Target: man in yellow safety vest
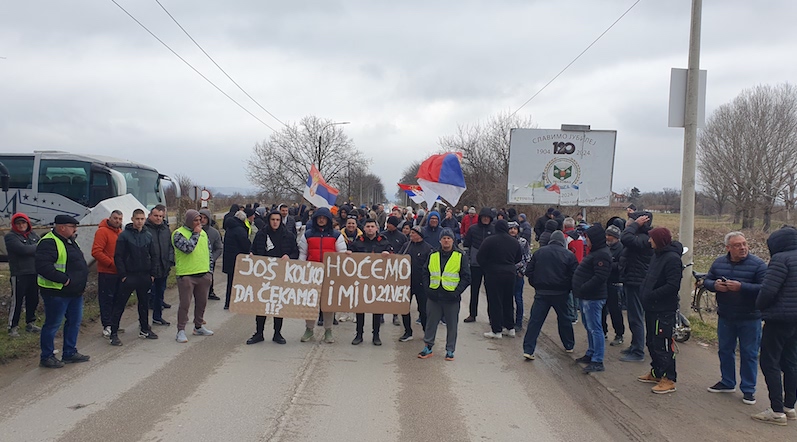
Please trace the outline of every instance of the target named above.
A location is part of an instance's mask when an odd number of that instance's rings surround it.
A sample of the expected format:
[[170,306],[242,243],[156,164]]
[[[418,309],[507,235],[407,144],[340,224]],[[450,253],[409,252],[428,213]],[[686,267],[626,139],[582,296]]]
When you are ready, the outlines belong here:
[[210,268],[210,260],[211,246],[206,233],[202,228],[201,219],[198,211],[191,209],[186,211],[184,225],[175,230],[172,236],[172,244],[175,250],[175,271],[177,279],[179,302],[177,331],[176,342],[183,343],[188,341],[185,331],[192,296],[195,302],[193,335],[210,336],[214,333],[203,325],[203,318],[208,299],[211,281]]

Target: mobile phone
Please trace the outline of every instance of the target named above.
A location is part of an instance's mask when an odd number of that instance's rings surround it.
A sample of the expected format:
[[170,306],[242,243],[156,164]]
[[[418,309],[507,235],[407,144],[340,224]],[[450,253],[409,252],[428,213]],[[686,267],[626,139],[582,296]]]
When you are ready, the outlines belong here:
[[720,279],[721,280],[724,282],[727,282],[728,280],[725,276],[721,276]]

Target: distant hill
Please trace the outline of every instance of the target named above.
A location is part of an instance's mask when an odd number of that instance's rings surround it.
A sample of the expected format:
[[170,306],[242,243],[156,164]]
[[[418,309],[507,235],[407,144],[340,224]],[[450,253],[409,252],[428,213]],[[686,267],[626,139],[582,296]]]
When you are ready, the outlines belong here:
[[214,196],[219,195],[226,195],[230,196],[236,193],[246,196],[247,195],[253,195],[257,193],[257,190],[253,188],[241,187],[209,187],[209,189]]

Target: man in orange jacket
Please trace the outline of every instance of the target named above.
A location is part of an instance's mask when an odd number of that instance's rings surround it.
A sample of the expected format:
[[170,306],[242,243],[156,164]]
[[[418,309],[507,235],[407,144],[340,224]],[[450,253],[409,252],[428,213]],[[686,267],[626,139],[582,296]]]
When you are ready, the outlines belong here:
[[97,262],[98,280],[98,299],[103,330],[103,336],[109,338],[111,334],[113,300],[115,295],[120,289],[114,257],[117,239],[121,231],[123,215],[121,211],[115,209],[108,219],[101,221],[95,236],[91,254]]

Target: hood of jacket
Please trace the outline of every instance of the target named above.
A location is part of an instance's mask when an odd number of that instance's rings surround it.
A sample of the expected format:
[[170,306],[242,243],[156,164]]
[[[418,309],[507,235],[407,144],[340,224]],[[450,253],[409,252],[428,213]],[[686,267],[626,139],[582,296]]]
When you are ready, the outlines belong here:
[[[27,236],[32,229],[32,226],[30,220],[26,214],[22,213],[17,213],[12,216],[11,221],[11,227],[13,231],[22,235]],[[24,232],[17,230],[15,223],[17,219],[24,219],[27,223],[27,228]]]
[[[312,216],[312,220],[313,228],[323,230],[332,229],[332,223],[333,217],[331,211],[325,207],[321,207],[316,210]],[[327,217],[328,221],[327,225],[322,229],[317,225],[317,219],[322,216]]]
[[102,219],[104,220],[100,221],[98,229],[99,228],[103,228],[108,229],[116,233],[117,234],[121,232],[123,228],[114,228],[109,225],[107,221],[109,220],[105,219]]
[[500,219],[502,220],[498,220],[495,224],[495,229],[496,233],[503,233],[508,235],[509,233],[509,228],[508,223],[506,220]]
[[[683,246],[680,242],[676,241],[672,241],[670,244],[662,248],[655,249],[655,254],[660,255],[666,253],[674,253],[680,258],[683,253]],[[797,230],[794,232],[797,233]]]
[[770,256],[773,256],[778,253],[795,250],[797,249],[797,229],[789,226],[786,226],[772,233],[767,240],[767,245],[770,252]]
[[544,230],[549,232],[553,232],[557,230],[558,230],[558,221],[554,219],[550,219],[546,221]]
[[634,220],[641,216],[646,216],[649,218],[647,222],[638,229],[639,233],[645,233],[651,230],[652,226],[653,214],[647,211],[640,211],[629,214],[629,219]]
[[485,216],[489,217],[490,221],[491,224],[494,218],[494,217],[492,209],[488,207],[483,207],[485,208],[482,208],[479,214],[479,223],[482,224],[482,217],[486,217]]
[[548,245],[555,244],[557,244],[563,247],[567,246],[566,245],[565,237],[562,231],[556,230],[551,234],[550,239]]

